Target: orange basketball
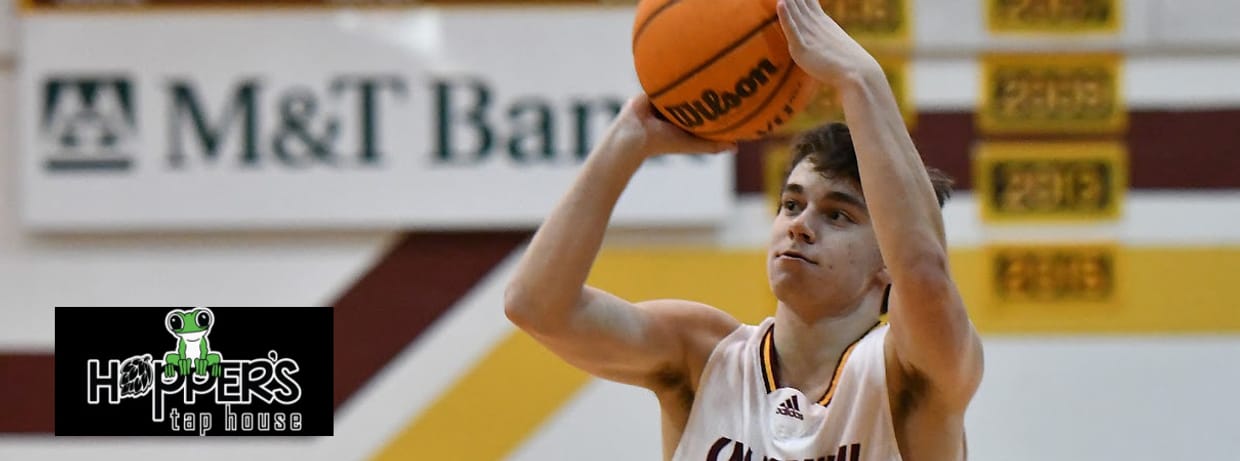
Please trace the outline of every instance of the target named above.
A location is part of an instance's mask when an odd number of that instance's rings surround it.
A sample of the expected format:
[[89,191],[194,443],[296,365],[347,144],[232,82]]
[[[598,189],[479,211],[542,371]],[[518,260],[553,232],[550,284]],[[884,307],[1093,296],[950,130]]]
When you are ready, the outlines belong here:
[[633,32],[633,50],[636,70],[640,83],[652,102],[669,121],[703,138],[724,141],[752,140],[763,137],[791,118],[808,103],[818,85],[791,60],[776,12],[776,0],[641,0],[638,5]]

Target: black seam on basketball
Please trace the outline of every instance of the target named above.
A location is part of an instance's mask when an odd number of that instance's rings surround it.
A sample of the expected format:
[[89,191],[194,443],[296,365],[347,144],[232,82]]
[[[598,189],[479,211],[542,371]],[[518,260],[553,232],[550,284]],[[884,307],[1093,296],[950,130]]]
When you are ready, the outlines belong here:
[[778,16],[771,16],[757,27],[747,33],[739,39],[732,43],[703,63],[691,70],[663,88],[653,92],[649,96],[650,99],[654,99],[683,83],[715,62],[755,36],[763,30],[778,21]]
[[788,81],[793,73],[794,68],[789,61],[789,67],[775,87],[771,91],[761,103],[761,104],[742,119],[726,127],[715,130],[707,131],[695,132],[696,135],[703,136],[725,132],[729,131],[748,122],[761,113],[763,109],[769,105],[774,98]]
[[638,40],[645,29],[658,15],[674,4],[678,3],[681,0],[670,0],[662,5],[649,15],[644,22],[639,25],[634,33],[632,44],[633,49],[636,49]]

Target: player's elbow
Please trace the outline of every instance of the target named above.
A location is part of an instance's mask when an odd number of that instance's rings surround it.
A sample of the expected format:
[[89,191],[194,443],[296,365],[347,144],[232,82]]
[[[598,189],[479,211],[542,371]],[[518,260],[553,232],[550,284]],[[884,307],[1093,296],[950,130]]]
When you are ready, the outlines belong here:
[[535,306],[532,297],[528,294],[528,290],[516,283],[510,283],[506,288],[504,296],[504,312],[509,321],[520,328],[525,329],[530,325],[534,323],[533,318],[538,310]]
[[911,267],[913,274],[918,277],[931,281],[950,282],[950,269],[946,252],[939,249],[935,249],[923,252],[912,262]]
[[562,323],[563,318],[571,311],[572,300],[563,299],[545,291],[533,289],[527,285],[519,282],[513,282],[506,287],[504,299],[504,312],[509,321],[523,330],[530,332],[537,330],[546,330]]

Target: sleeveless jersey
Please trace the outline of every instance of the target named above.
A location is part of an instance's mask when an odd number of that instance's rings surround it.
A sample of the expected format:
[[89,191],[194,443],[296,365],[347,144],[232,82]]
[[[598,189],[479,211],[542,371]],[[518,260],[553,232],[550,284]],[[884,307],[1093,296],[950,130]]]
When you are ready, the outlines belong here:
[[673,457],[674,461],[898,461],[900,457],[893,427],[886,378],[883,342],[889,326],[880,323],[844,350],[825,395],[809,398],[796,389],[778,387],[778,364],[773,352],[773,318],[767,318],[758,326],[742,325],[721,341],[712,352],[705,366],[687,424]]

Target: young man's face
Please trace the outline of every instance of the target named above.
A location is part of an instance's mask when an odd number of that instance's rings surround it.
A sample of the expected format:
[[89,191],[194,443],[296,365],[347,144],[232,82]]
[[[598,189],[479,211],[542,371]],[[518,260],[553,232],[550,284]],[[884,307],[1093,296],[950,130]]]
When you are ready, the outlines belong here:
[[786,305],[795,307],[802,316],[832,316],[846,314],[845,310],[858,305],[861,299],[872,290],[882,290],[886,284],[884,267],[864,200],[857,185],[846,179],[828,178],[815,171],[812,162],[807,158],[799,163],[792,171],[782,193],[779,213],[774,220],[768,254],[768,279],[775,296]]

